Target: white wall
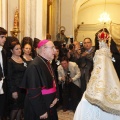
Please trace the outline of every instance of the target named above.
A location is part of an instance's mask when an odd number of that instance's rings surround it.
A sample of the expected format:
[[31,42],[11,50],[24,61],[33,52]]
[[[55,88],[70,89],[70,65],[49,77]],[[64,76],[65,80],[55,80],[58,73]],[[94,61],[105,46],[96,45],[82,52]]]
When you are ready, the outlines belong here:
[[[1,23],[2,11],[1,12],[2,9],[0,9],[0,27],[1,25]],[[1,8],[1,3],[2,5],[1,0],[0,1],[0,8]]]
[[45,39],[46,37],[46,29],[47,11],[47,0],[0,0],[0,26],[3,27],[8,30],[8,36],[12,36],[11,35],[10,31],[12,31],[14,26],[14,15],[17,8],[19,11],[19,27],[20,33],[18,35],[19,40],[21,41],[24,36],[28,36],[34,38],[36,37],[40,39]]
[[[95,33],[99,30],[103,28],[103,27],[107,27],[109,31],[110,23],[109,21],[107,24],[107,26],[102,23],[99,23],[101,22],[97,19],[99,18],[101,13],[104,12],[104,5],[102,4],[97,4],[95,5],[94,5],[82,8],[82,10],[80,7],[78,14],[78,20],[77,22],[79,23],[76,23],[81,25],[81,26],[80,26],[77,38],[78,41],[84,41],[82,40],[86,37],[90,37],[93,41],[93,45],[94,43]],[[118,10],[119,12],[120,10],[120,4],[119,4],[110,3],[106,5],[106,12],[109,13],[110,17],[112,22],[115,23],[120,24],[120,18]],[[81,24],[83,21],[84,25],[83,23],[82,26]],[[102,25],[99,25],[100,24]]]
[[7,29],[7,0],[0,0],[0,10],[1,8],[0,13],[0,26],[6,29]]
[[65,32],[66,36],[71,37],[69,36],[73,36],[73,6],[74,0],[61,0],[61,26],[65,26],[66,30]]
[[[99,23],[99,20],[98,19],[101,13],[104,12],[104,5],[99,4],[95,4],[97,5],[90,6],[83,9],[79,9],[78,16],[78,24],[81,24],[81,22],[84,22],[84,24],[94,24]],[[119,12],[120,10],[120,4],[107,4],[106,8],[106,12],[109,13],[110,17],[112,21],[112,22],[119,23],[120,25],[120,19],[118,10]]]
[[14,25],[14,15],[17,8],[18,10],[19,4],[19,0],[8,0],[8,11],[7,15],[8,13],[7,19],[8,25],[7,23],[8,29],[8,35],[11,36],[10,30],[11,31],[13,29]]

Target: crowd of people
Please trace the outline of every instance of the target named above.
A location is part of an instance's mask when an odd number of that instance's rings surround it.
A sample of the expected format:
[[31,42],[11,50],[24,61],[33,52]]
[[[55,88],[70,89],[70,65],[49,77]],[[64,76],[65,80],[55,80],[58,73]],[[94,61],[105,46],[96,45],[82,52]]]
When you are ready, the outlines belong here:
[[[0,120],[7,120],[8,115],[9,117],[9,119],[12,120],[21,120],[22,116],[23,116],[24,102],[25,97],[26,93],[26,90],[20,88],[20,84],[23,78],[24,74],[25,71],[28,65],[33,59],[35,57],[37,45],[35,49],[35,47],[33,47],[33,40],[29,37],[24,37],[21,43],[19,41],[16,37],[7,36],[7,32],[4,28],[0,27],[0,41],[1,55],[0,60],[1,58],[0,65],[0,73],[1,71],[0,78],[1,76],[0,83]],[[41,40],[34,40],[34,46]]]
[[[98,31],[95,36],[95,46],[92,45],[92,40],[88,37],[83,40],[81,45],[79,41],[72,41],[72,39],[70,44],[66,44],[66,37],[62,37],[62,40],[57,40],[53,42],[50,40],[40,40],[35,38],[33,43],[32,38],[28,37],[24,37],[20,43],[18,39],[14,37],[7,36],[7,32],[4,28],[0,27],[0,79],[0,120],[7,120],[8,117],[11,120],[20,120],[24,117],[24,120],[37,120],[41,119],[54,120],[58,120],[57,108],[61,107],[65,113],[67,110],[71,110],[75,113],[74,120],[85,120],[84,117],[88,112],[84,105],[85,104],[94,110],[94,106],[93,106],[89,106],[93,104],[97,107],[96,101],[94,102],[90,99],[93,99],[92,92],[93,85],[91,81],[95,81],[92,79],[96,77],[92,74],[94,74],[95,71],[97,75],[101,70],[103,71],[107,69],[101,67],[105,61],[103,60],[97,68],[95,68],[96,63],[95,62],[95,58],[97,63],[98,58],[101,53],[107,57],[107,53],[110,60],[111,56],[108,54],[111,52],[103,53],[102,48],[109,49],[106,43],[108,43],[108,38],[103,42],[100,41],[100,33],[104,31],[108,33],[105,29]],[[120,78],[120,67],[118,66],[120,61],[120,47],[112,39],[111,45],[112,59],[110,63],[113,64],[116,71],[118,77],[118,81]],[[100,76],[98,75],[96,79],[99,83]],[[100,53],[96,51],[100,48]],[[92,117],[88,120],[94,120]],[[83,114],[83,119],[81,115],[81,114]]]

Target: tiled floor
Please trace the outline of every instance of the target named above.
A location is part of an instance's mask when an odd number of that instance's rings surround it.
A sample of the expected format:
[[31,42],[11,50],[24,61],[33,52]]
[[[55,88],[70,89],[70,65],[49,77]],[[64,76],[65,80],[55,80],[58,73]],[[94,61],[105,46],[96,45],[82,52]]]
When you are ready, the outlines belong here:
[[58,119],[61,120],[73,120],[74,112],[73,111],[69,111],[63,112],[63,110],[58,110]]

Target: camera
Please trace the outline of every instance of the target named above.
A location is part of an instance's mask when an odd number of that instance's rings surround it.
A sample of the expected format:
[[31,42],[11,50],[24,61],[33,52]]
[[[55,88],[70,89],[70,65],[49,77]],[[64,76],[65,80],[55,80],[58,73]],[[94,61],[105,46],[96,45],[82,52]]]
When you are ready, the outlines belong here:
[[75,44],[70,44],[69,46],[69,50],[73,50],[75,46],[73,45]]
[[67,85],[70,81],[69,82],[70,78],[70,71],[67,71],[66,78],[65,77],[65,82]]

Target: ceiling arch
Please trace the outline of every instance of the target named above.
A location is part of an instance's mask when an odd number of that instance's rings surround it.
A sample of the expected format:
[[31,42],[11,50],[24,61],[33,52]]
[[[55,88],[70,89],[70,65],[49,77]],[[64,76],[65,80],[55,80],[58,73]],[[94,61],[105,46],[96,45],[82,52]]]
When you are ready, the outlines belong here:
[[78,13],[79,11],[87,8],[94,5],[101,5],[99,4],[104,5],[105,3],[108,4],[113,4],[120,5],[120,0],[113,0],[115,1],[111,0],[74,0],[73,11],[73,27],[74,29],[78,27],[77,26],[78,22],[77,24],[78,17]]

